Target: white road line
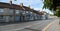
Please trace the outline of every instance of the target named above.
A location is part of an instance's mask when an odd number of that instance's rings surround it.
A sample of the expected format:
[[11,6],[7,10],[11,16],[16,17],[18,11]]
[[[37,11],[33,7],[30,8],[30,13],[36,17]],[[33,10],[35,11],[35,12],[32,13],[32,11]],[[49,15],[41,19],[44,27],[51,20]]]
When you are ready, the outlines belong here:
[[42,21],[44,22],[38,23],[31,25],[24,27],[16,29],[11,29],[14,30],[22,30],[22,29],[30,27],[34,25],[40,24],[45,22],[47,21]]
[[46,31],[54,22],[54,21],[50,23],[43,29],[42,30],[42,31]]

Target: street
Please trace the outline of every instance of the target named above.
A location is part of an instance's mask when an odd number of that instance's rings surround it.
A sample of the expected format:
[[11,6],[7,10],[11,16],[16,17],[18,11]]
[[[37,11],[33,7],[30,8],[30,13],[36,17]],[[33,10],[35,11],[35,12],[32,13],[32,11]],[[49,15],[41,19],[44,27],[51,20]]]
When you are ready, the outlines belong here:
[[0,0],[0,31],[60,31],[60,0]]
[[[5,26],[0,26],[0,31],[40,31],[51,22],[54,20],[54,19],[50,19],[48,20],[43,20],[37,21],[27,22],[15,24],[3,25]],[[55,19],[55,20],[56,20],[57,19]]]

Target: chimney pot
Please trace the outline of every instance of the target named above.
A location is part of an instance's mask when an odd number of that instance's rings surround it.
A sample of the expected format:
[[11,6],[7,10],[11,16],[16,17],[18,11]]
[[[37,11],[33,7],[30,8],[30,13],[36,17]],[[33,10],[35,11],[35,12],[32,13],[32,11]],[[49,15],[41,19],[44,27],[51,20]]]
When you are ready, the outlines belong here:
[[28,7],[30,8],[30,4]]
[[20,3],[20,6],[23,6],[23,3]]
[[10,0],[9,3],[10,4],[12,4],[12,0]]

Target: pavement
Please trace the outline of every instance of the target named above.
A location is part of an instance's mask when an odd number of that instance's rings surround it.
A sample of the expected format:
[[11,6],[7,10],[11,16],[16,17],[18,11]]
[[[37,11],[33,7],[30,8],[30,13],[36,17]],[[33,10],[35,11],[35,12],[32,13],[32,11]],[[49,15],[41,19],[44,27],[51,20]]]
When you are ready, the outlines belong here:
[[58,30],[59,31],[60,31],[60,25],[59,23]]
[[13,24],[4,25],[0,26],[0,31],[40,31],[50,23],[54,20],[56,20],[56,18],[52,19],[54,18],[47,20],[40,20],[36,21],[28,22],[21,23]]
[[58,26],[58,31],[60,31],[60,20]]
[[59,31],[60,31],[60,24],[59,26]]

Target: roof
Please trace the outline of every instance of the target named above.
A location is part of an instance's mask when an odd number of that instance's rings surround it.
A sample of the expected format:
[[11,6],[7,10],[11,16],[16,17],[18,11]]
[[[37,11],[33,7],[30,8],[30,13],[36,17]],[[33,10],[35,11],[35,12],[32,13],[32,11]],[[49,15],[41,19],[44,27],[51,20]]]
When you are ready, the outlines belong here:
[[7,3],[0,2],[0,7],[3,8],[7,8],[18,9],[22,9],[19,5],[13,4],[9,5],[11,4]]
[[[11,5],[9,3],[3,3],[3,2],[0,2],[0,6],[1,8],[11,8],[11,9],[23,9],[23,10],[25,9],[26,10],[30,11],[38,14],[40,14],[38,11],[35,10],[28,7],[24,6],[21,7],[20,5],[12,4]],[[22,7],[24,7],[22,8]],[[23,9],[24,8],[24,9]]]

